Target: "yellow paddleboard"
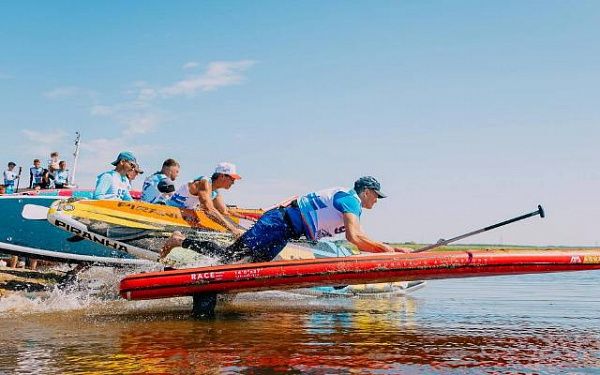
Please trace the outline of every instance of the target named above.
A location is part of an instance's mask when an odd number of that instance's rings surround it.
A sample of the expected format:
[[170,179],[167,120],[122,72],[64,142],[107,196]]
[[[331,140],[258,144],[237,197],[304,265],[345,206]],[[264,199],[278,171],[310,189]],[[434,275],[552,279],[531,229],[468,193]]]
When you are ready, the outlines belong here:
[[[212,220],[202,211],[184,209],[168,206],[152,204],[144,202],[130,202],[111,200],[79,200],[77,201],[60,201],[52,205],[48,214],[55,214],[56,212],[76,218],[103,221],[115,225],[144,229],[162,230],[166,227],[179,227],[226,232],[225,228]],[[237,222],[238,218],[230,218],[233,222]]]

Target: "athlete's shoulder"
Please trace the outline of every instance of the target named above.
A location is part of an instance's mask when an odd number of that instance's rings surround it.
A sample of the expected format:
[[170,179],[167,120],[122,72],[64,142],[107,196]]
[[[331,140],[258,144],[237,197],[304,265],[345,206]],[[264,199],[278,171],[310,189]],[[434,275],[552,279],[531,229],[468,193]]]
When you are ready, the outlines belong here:
[[354,190],[341,190],[336,193],[333,197],[333,204],[335,208],[339,211],[343,213],[350,213],[354,214],[360,218],[361,210],[360,200]]
[[105,171],[101,173],[97,176],[97,178],[110,177],[112,177],[115,171],[113,170],[109,170],[111,171]]
[[206,177],[203,177],[196,179],[192,182],[197,186],[202,189],[207,190],[212,190],[212,181],[210,178]]
[[358,200],[359,199],[355,191],[352,189],[349,190],[344,188],[337,188],[340,189],[336,191],[333,196],[334,200],[348,198],[356,199]]

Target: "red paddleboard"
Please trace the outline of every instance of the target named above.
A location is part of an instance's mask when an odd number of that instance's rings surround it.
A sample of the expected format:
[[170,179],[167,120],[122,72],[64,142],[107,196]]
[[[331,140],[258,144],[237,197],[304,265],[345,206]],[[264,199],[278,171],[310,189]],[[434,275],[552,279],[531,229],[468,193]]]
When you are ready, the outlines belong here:
[[590,270],[600,269],[600,249],[570,249],[552,250],[484,250],[437,252],[410,254],[385,254],[260,263],[238,264],[185,269],[129,275],[122,280],[120,286],[120,295],[125,299],[136,300],[163,298],[209,293],[222,293],[308,287],[327,285],[345,285],[401,281],[507,275]]

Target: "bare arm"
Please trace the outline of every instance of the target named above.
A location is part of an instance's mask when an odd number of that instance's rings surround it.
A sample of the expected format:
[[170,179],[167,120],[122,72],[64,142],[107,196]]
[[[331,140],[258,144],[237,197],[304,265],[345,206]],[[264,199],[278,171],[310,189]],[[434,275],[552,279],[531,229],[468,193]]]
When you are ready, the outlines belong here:
[[243,233],[241,229],[236,226],[233,222],[225,217],[215,206],[211,198],[212,188],[207,180],[200,180],[199,183],[199,187],[197,195],[201,204],[201,209],[205,212],[207,216],[226,228],[235,235],[239,236]]
[[217,195],[212,201],[214,206],[220,213],[224,215],[228,215],[230,214],[222,196],[221,195]]
[[343,216],[345,228],[346,239],[350,242],[357,246],[360,251],[367,252],[395,252],[394,248],[386,244],[374,240],[368,237],[362,230],[357,216],[351,213],[344,213]]

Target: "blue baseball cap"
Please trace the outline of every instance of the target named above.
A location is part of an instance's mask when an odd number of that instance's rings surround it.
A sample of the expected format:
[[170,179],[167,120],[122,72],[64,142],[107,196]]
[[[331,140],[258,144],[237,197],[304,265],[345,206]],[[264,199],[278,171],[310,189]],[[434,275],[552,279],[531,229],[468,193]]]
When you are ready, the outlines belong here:
[[388,196],[381,192],[381,186],[379,182],[375,178],[371,176],[364,176],[356,180],[354,184],[354,191],[360,192],[366,189],[371,189],[377,194],[379,198],[385,198]]
[[116,160],[114,162],[110,163],[115,166],[121,161],[124,160],[129,161],[137,165],[137,161],[135,157],[131,152],[125,151],[120,153],[119,154]]

